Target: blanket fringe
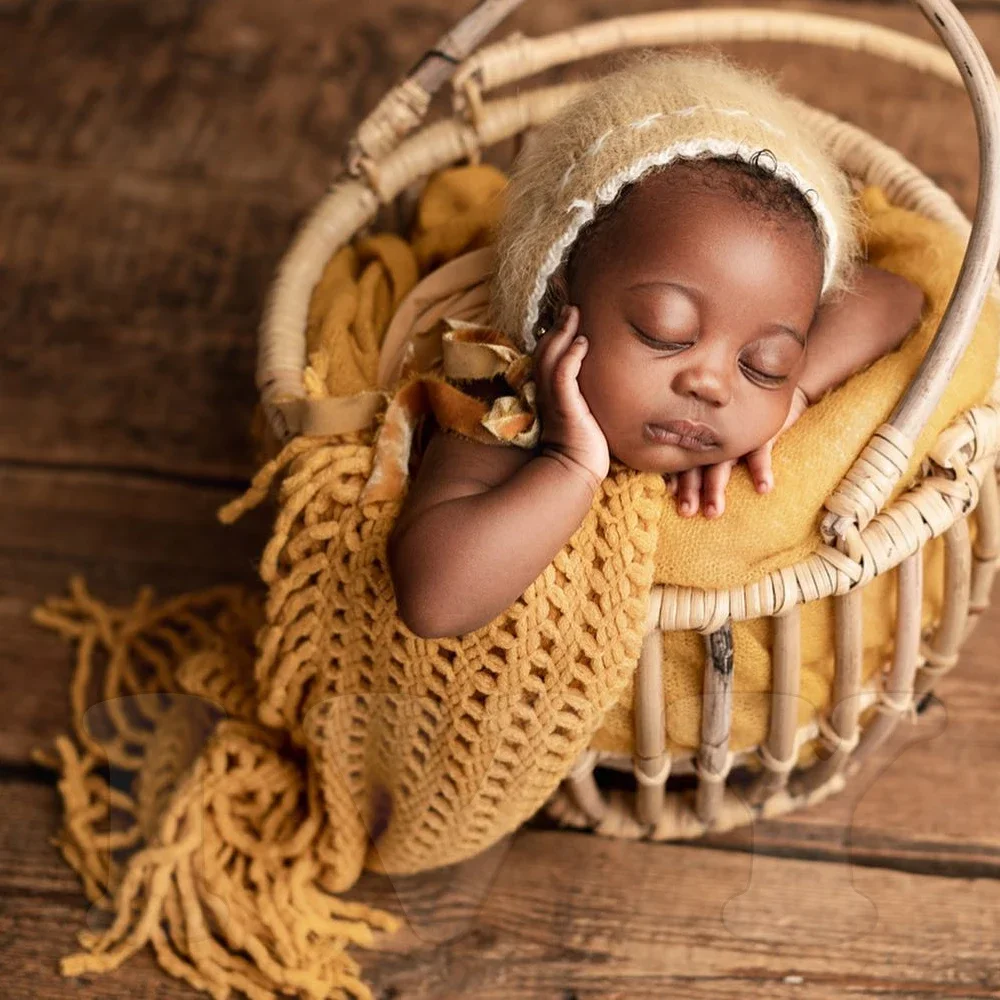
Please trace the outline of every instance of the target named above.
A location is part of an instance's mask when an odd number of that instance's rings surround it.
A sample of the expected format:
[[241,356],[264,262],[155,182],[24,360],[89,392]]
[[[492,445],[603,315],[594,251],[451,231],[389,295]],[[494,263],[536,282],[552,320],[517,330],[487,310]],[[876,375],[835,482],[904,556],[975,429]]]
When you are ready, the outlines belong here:
[[[375,931],[397,931],[401,922],[390,913],[339,898],[322,887],[330,882],[322,845],[331,837],[315,777],[303,754],[288,744],[286,734],[263,725],[255,719],[254,641],[263,621],[262,600],[241,588],[215,588],[157,604],[147,587],[130,608],[110,608],[93,598],[80,578],[72,579],[69,596],[51,599],[34,611],[34,620],[78,644],[71,694],[75,741],[60,735],[51,751],[35,751],[34,760],[57,771],[65,815],[63,831],[52,841],[79,875],[89,902],[113,915],[106,930],[80,932],[81,951],[61,960],[64,976],[111,971],[148,943],[165,971],[220,1000],[237,990],[255,1000],[293,994],[313,1000],[372,997],[357,962],[346,953],[348,945],[373,946]],[[101,701],[89,706],[95,684]]]

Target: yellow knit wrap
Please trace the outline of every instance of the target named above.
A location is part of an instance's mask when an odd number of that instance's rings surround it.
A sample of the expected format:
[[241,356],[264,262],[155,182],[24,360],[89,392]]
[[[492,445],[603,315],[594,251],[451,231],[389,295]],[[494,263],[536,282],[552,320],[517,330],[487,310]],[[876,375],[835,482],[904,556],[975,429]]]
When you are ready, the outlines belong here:
[[[631,685],[654,581],[729,587],[812,551],[821,499],[905,386],[943,310],[961,262],[962,242],[942,227],[892,207],[870,190],[871,260],[918,280],[931,300],[922,325],[905,346],[807,412],[775,448],[776,491],[762,499],[740,474],[731,482],[726,517],[710,524],[677,519],[662,478],[614,464],[582,523],[549,566],[502,615],[475,633],[432,641],[414,636],[397,617],[385,548],[401,499],[363,500],[379,439],[390,425],[324,438],[298,437],[260,471],[247,495],[221,512],[229,521],[276,488],[277,515],[260,567],[266,597],[225,588],[158,603],[145,591],[132,608],[106,609],[74,581],[69,598],[52,599],[35,617],[80,643],[73,701],[77,744],[63,737],[44,761],[59,768],[67,817],[58,845],[94,900],[116,912],[109,930],[80,937],[84,950],[63,961],[66,975],[111,969],[149,942],[165,970],[220,999],[239,989],[257,1000],[294,992],[309,998],[372,996],[346,946],[372,944],[374,932],[399,926],[392,915],[339,898],[363,870],[408,873],[454,863],[482,851],[542,807],[585,747],[631,749]],[[373,391],[373,358],[393,308],[429,267],[487,241],[504,178],[490,167],[443,171],[429,182],[412,239],[373,236],[336,255],[317,289],[310,315],[310,394],[315,397]],[[732,749],[754,747],[766,733],[770,635],[767,621],[736,623]],[[669,750],[679,754],[698,746],[702,658],[699,635],[666,635],[664,670]],[[939,427],[987,395],[997,362],[997,310],[992,302],[931,426]],[[833,644],[828,600],[803,607],[802,722],[829,703]],[[890,651],[894,574],[886,574],[864,589],[867,678]],[[927,544],[926,622],[941,613],[940,545]],[[95,736],[83,694],[98,674],[111,739]],[[129,793],[108,783],[107,768],[138,775]],[[111,812],[127,817],[126,827],[108,835]],[[688,535],[702,538],[695,561]],[[327,362],[337,344],[343,364]]]

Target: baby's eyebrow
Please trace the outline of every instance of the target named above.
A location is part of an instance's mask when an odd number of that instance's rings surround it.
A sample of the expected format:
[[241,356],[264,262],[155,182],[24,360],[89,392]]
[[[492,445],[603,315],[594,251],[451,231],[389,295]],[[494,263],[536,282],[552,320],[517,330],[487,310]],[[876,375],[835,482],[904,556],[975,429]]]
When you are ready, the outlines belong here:
[[676,289],[687,295],[700,304],[702,301],[702,295],[700,290],[678,282],[665,280],[646,280],[630,285],[627,290],[632,290],[653,287],[664,287]]
[[784,324],[775,324],[775,328],[777,332],[787,333],[789,335],[799,343],[803,348],[806,346],[805,339],[797,330]]

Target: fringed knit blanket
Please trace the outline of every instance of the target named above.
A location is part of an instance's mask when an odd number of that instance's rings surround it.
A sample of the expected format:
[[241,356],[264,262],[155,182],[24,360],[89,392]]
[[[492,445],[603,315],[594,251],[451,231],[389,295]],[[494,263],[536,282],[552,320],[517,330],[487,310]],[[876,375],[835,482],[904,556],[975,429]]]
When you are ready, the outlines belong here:
[[[658,517],[665,489],[657,478],[609,477],[590,513],[560,555],[503,616],[489,626],[456,639],[426,640],[413,636],[396,617],[384,548],[399,502],[357,503],[372,461],[364,445],[297,440],[257,481],[261,489],[282,470],[276,529],[260,567],[269,592],[264,606],[228,590],[155,605],[144,595],[132,609],[108,613],[77,582],[70,598],[50,602],[37,619],[80,641],[79,691],[97,660],[107,662],[104,690],[116,736],[107,744],[91,736],[78,716],[82,755],[67,738],[57,741],[67,819],[60,845],[96,903],[113,887],[116,920],[106,933],[81,939],[87,950],[64,961],[66,975],[112,968],[149,941],[165,969],[220,998],[233,986],[253,997],[369,995],[343,946],[370,942],[371,929],[395,927],[391,916],[337,899],[363,869],[408,874],[477,855],[542,807],[616,700],[636,663],[644,630]],[[107,764],[138,774],[131,795],[107,784]],[[117,851],[143,843],[122,872],[112,863]],[[110,809],[131,819],[121,833],[107,834]],[[263,616],[258,659],[253,663],[251,636]],[[166,704],[145,692],[178,692]],[[383,829],[370,846],[369,834],[377,820]]]
[[[487,246],[505,178],[488,167],[444,171],[427,185],[408,242],[392,235],[363,238],[334,257],[316,290],[310,315],[307,393],[317,406],[313,435],[296,438],[262,468],[247,495],[220,512],[229,521],[274,490],[278,513],[259,567],[265,594],[222,588],[158,603],[145,591],[131,608],[108,610],[74,580],[69,597],[50,600],[35,618],[78,644],[73,689],[74,739],[63,737],[38,758],[58,769],[67,819],[57,845],[82,878],[89,899],[115,913],[107,931],[81,934],[82,951],[63,960],[66,975],[111,969],[149,943],[166,971],[215,996],[371,997],[348,950],[398,926],[396,917],[340,898],[364,869],[407,874],[469,859],[520,825],[544,804],[583,750],[599,741],[627,750],[632,735],[627,707],[653,582],[686,582],[687,562],[666,576],[686,531],[710,531],[676,521],[663,479],[614,463],[586,518],[553,561],[510,608],[483,629],[454,638],[421,639],[397,619],[385,547],[431,415],[454,430],[509,446],[530,445],[537,434],[529,363],[500,334],[462,325],[483,302],[474,286],[447,301],[420,301],[418,280],[441,263]],[[717,535],[702,586],[730,586],[751,565],[755,575],[816,545],[814,521],[823,498],[906,384],[947,300],[961,257],[960,241],[934,230],[908,247],[918,281],[931,272],[919,263],[929,240],[935,240],[936,275],[922,281],[934,304],[893,378],[859,426],[843,429],[848,442],[819,477],[819,499],[753,555]],[[741,695],[734,701],[734,744],[752,747],[765,731],[770,639],[752,620],[734,631]],[[680,632],[667,642],[665,691],[682,710],[669,712],[669,746],[697,747],[699,637]],[[992,313],[955,379],[962,387],[935,418],[940,426],[987,394],[996,364],[996,322]],[[818,707],[829,700],[828,615],[817,611],[814,674],[803,664],[803,689]],[[354,419],[375,401],[378,425],[341,433],[322,431],[322,420]],[[411,350],[380,351],[391,319],[402,311]],[[736,478],[727,515],[732,530],[740,531],[741,485]],[[877,666],[892,636],[871,636],[871,661]],[[84,699],[97,676],[105,701],[95,710]],[[774,457],[777,484],[791,474],[779,444]],[[467,381],[447,378],[441,357],[464,368]],[[838,415],[834,406],[791,429]],[[872,600],[891,599],[874,581]]]

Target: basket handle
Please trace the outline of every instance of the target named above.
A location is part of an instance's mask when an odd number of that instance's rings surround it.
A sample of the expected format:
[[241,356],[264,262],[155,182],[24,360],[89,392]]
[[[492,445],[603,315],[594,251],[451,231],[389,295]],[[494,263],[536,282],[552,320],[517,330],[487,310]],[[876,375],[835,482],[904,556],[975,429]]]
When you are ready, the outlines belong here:
[[943,318],[911,384],[884,425],[880,427],[825,504],[827,511],[820,528],[824,540],[859,561],[866,550],[860,533],[882,509],[907,468],[920,430],[934,411],[971,340],[1000,257],[1000,97],[993,68],[966,20],[949,0],[914,0],[953,58],[970,97],[978,136],[980,172],[975,213],[963,263]]
[[524,0],[482,0],[422,56],[399,84],[392,88],[360,125],[348,143],[343,164],[350,175],[360,176],[365,161],[377,160],[395,148],[402,139],[421,123],[426,114],[432,97],[452,76],[460,62],[502,21]]

